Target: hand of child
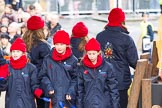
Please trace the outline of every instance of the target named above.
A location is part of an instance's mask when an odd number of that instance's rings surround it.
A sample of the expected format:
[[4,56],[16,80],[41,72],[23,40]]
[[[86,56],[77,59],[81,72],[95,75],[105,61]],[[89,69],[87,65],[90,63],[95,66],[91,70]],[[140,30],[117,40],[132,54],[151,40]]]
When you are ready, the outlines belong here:
[[54,94],[54,90],[50,91],[49,90],[49,95],[53,95]]
[[34,90],[34,94],[37,98],[41,98],[40,97],[43,93],[42,89],[38,88]]
[[70,95],[66,95],[66,100],[71,100],[71,96]]
[[6,64],[1,66],[0,67],[0,77],[6,79],[9,74],[8,68],[8,64]]

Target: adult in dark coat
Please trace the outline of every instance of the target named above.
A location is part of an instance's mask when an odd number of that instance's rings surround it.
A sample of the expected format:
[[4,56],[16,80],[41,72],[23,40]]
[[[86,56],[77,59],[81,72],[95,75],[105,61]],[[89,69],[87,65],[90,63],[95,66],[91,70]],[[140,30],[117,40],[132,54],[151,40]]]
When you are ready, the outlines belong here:
[[53,36],[57,31],[62,29],[62,27],[59,22],[59,16],[57,15],[51,15],[50,17],[50,21],[46,23],[49,28],[50,32],[50,35],[47,40],[52,46],[53,44]]
[[105,30],[99,33],[96,38],[99,42],[101,44],[101,48],[104,55],[103,56],[105,57],[106,61],[110,62],[113,66],[115,70],[115,74],[118,81],[118,87],[120,95],[120,102],[121,108],[127,108],[128,98],[127,90],[129,89],[131,82],[131,76],[130,67],[134,68],[135,69],[138,58],[137,50],[135,45],[133,39],[129,36],[127,31],[123,24],[125,20],[125,15],[121,8],[115,8],[113,9],[112,9],[108,17],[109,23],[106,25]]
[[34,100],[34,95],[38,97],[42,94],[42,90],[40,89],[39,88],[37,76],[37,70],[35,66],[30,63],[27,62],[27,58],[25,54],[26,50],[26,46],[23,41],[19,38],[15,40],[15,41],[12,45],[10,50],[11,52],[10,62],[8,67],[9,71],[3,71],[3,74],[7,75],[5,76],[0,76],[1,77],[4,77],[4,80],[6,83],[6,88],[5,86],[6,93],[5,104],[5,108],[36,108],[35,99]]
[[77,57],[79,61],[82,59],[84,52],[84,48],[86,43],[87,43],[88,38],[87,34],[88,36],[88,29],[83,22],[79,22],[75,24],[72,30],[72,36],[70,40],[71,42],[72,50],[73,54]]
[[[48,55],[50,52],[50,46],[45,39],[45,36],[43,30],[44,24],[44,20],[40,19],[42,18],[38,16],[32,16],[28,19],[27,23],[27,27],[28,29],[25,33],[23,37],[23,39],[25,42],[27,46],[27,52],[28,52],[31,63],[35,65],[37,68],[38,72],[38,74],[40,70],[43,62],[44,57]],[[40,99],[37,99],[37,104],[38,108],[43,108],[47,105],[48,107],[48,103],[44,104],[46,103],[42,100]]]
[[[39,78],[42,79],[41,84],[44,91],[46,95],[47,96],[51,97],[52,101],[52,108],[60,108],[59,104],[62,103],[68,108],[70,108],[71,105],[72,104],[75,104],[75,88],[77,77],[76,69],[77,65],[77,59],[72,53],[70,46],[70,39],[68,33],[67,34],[66,32],[62,30],[55,33],[54,38],[53,42],[55,46],[51,52],[52,53],[45,58],[43,63],[42,68],[39,74]],[[63,47],[64,45],[64,49]],[[68,103],[72,103],[70,104]]]
[[120,108],[119,101],[119,93],[117,87],[117,80],[116,80],[114,75],[114,71],[113,67],[109,63],[104,61],[101,56],[100,51],[100,45],[93,37],[86,45],[85,47],[86,53],[83,59],[82,64],[79,68],[78,70],[79,74],[78,73],[77,96],[77,108]]
[[12,44],[16,39],[21,37],[21,35],[17,34],[17,32],[19,28],[19,26],[17,22],[13,22],[9,24],[8,31],[10,37],[9,42]]

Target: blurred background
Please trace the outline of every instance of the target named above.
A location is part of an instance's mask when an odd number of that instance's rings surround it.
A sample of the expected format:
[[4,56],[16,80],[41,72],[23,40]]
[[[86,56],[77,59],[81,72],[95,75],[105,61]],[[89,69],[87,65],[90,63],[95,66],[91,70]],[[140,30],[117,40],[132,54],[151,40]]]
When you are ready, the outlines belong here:
[[26,7],[30,4],[37,2],[41,5],[44,11],[48,12],[52,12],[62,14],[73,14],[71,13],[78,14],[87,14],[85,13],[91,14],[95,12],[102,13],[108,13],[110,10],[111,9],[115,7],[119,7],[123,9],[124,11],[128,13],[139,12],[147,11],[148,12],[160,12],[159,0],[23,0],[23,4],[25,8]]

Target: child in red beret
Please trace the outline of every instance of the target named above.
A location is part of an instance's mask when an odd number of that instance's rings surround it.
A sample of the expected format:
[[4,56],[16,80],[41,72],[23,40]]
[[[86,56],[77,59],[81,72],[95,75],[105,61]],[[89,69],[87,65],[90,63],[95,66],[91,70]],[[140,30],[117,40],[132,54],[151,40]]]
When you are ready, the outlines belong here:
[[35,102],[34,99],[34,95],[39,98],[41,96],[42,92],[41,88],[40,90],[39,87],[37,77],[37,70],[35,66],[30,63],[27,62],[26,51],[26,46],[23,40],[19,38],[18,37],[12,45],[10,49],[11,54],[9,66],[9,72],[7,71],[1,71],[0,77],[3,77],[6,82],[6,88],[5,86],[6,93],[5,106],[6,104],[5,108],[36,108]]
[[41,80],[41,84],[44,91],[46,95],[47,96],[51,97],[52,101],[52,108],[59,108],[65,106],[68,108],[75,102],[75,88],[77,76],[76,70],[77,64],[77,59],[72,53],[72,51],[70,47],[70,38],[68,33],[63,30],[59,30],[61,31],[58,31],[54,34],[53,39],[54,47],[49,55],[44,59],[42,67],[40,72],[39,77]]
[[102,58],[100,51],[100,44],[93,38],[88,41],[88,42],[85,46],[86,53],[82,61],[82,63],[78,69],[79,75],[78,73],[77,95],[78,93],[77,101],[76,106],[77,104],[77,108],[120,108],[119,101],[119,95],[117,87],[117,81],[115,78],[114,74],[114,70],[112,66]]
[[84,53],[84,49],[85,45],[86,44],[88,40],[88,35],[87,37],[88,33],[88,29],[84,23],[83,22],[79,22],[75,24],[72,30],[72,36],[70,40],[71,42],[72,50],[73,54],[77,57],[79,61],[82,59]]

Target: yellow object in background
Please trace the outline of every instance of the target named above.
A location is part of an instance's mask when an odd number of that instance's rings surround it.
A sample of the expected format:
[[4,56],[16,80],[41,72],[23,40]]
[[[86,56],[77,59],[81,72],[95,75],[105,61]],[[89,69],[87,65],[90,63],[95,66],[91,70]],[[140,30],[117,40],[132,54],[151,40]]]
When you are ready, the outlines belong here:
[[162,43],[161,45],[162,41],[162,40],[158,40],[160,41],[156,41],[156,44],[158,55],[159,60],[157,66],[159,69],[162,69]]
[[160,15],[159,21],[158,25],[159,23],[158,28],[158,35],[157,40],[162,40],[162,15]]
[[162,44],[161,46],[162,40],[162,16],[161,14],[159,21],[158,32],[158,36],[156,40],[156,44],[158,55],[159,60],[157,66],[159,69],[162,69]]

